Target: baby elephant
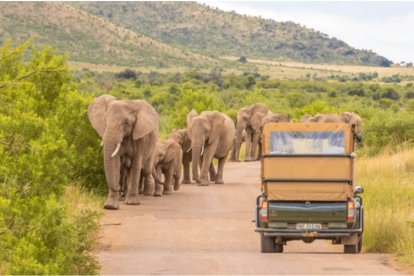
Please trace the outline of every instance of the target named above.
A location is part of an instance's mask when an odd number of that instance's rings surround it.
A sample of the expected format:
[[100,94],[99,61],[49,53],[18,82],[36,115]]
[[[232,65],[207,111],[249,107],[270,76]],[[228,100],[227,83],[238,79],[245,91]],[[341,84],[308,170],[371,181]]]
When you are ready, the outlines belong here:
[[[162,194],[167,195],[172,193],[172,183],[176,192],[180,187],[181,167],[182,167],[181,163],[183,154],[180,144],[173,139],[169,139],[164,141],[157,142],[154,152],[154,160],[153,175],[156,183],[155,188],[154,196],[161,196]],[[164,183],[161,179],[164,174]],[[164,187],[162,190],[162,186]]]

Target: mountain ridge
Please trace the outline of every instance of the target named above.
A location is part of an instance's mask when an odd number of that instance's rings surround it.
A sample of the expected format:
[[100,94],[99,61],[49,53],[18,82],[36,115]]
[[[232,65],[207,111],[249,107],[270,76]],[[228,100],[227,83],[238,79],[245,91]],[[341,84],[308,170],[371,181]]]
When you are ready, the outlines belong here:
[[108,64],[126,66],[161,67],[198,67],[209,68],[222,66],[229,62],[222,56],[245,56],[249,59],[265,59],[275,61],[295,61],[308,63],[353,64],[375,66],[388,66],[392,63],[388,59],[370,51],[356,49],[339,40],[292,22],[279,22],[269,19],[237,14],[233,12],[226,12],[193,2],[0,2],[0,46],[5,39],[13,38],[17,43],[30,38],[41,44],[49,44],[63,51],[69,52],[71,61],[87,62],[95,64]]

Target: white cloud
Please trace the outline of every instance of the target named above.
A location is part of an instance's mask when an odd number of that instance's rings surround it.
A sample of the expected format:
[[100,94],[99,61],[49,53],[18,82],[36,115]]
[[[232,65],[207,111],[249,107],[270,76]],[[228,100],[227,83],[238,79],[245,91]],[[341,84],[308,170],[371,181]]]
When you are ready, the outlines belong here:
[[383,18],[375,18],[368,16],[365,18],[348,16],[343,14],[332,12],[320,12],[316,10],[299,10],[294,11],[290,10],[262,9],[260,3],[255,6],[249,4],[230,2],[208,2],[209,5],[214,6],[227,11],[233,10],[241,14],[260,16],[264,18],[270,18],[279,21],[291,21],[322,32],[342,40],[351,46],[360,49],[369,49],[396,62],[405,61],[414,61],[414,13],[406,13],[403,15],[395,14],[390,14]]

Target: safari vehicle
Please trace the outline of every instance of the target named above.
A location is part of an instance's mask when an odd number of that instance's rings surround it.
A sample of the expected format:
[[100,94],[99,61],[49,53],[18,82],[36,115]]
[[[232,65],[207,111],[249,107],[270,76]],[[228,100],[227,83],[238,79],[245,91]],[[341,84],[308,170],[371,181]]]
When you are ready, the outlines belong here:
[[354,140],[356,136],[349,125],[342,123],[270,123],[264,126],[262,139],[261,180],[262,194],[257,197],[256,208],[256,232],[260,233],[261,253],[283,252],[283,246],[293,240],[301,240],[308,244],[317,239],[323,239],[332,240],[332,244],[343,244],[345,253],[360,253],[362,246],[363,220],[363,209],[362,198],[358,195],[363,193],[363,187],[355,185],[354,174],[354,162],[356,155],[354,151]]

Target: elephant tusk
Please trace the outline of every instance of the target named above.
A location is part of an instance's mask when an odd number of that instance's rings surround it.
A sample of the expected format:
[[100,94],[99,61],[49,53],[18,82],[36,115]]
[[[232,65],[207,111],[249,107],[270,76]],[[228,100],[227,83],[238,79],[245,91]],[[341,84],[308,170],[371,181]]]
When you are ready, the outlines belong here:
[[103,139],[100,144],[101,148],[104,144]]
[[114,151],[111,156],[112,158],[117,155],[118,152],[121,146],[121,143],[117,143],[116,149]]
[[200,156],[202,156],[204,151],[204,146],[202,146],[201,152]]
[[189,147],[187,151],[185,152],[187,153],[191,151],[192,147]]

